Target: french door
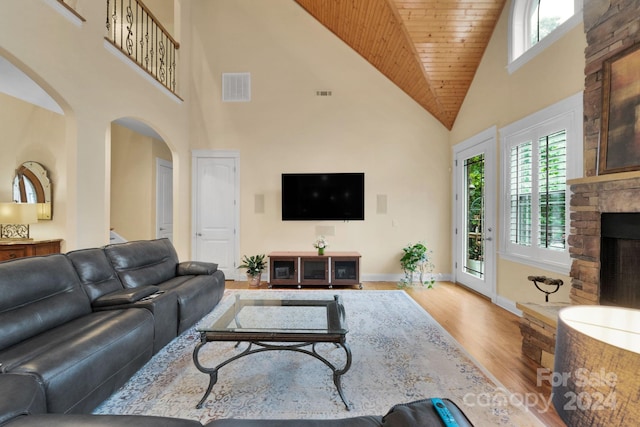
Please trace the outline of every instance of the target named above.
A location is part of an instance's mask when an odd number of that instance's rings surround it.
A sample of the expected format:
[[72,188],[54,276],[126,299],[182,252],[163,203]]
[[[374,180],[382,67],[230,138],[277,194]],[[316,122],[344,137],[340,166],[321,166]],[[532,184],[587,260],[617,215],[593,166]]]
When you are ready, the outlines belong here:
[[454,147],[454,190],[455,194],[454,203],[455,220],[454,239],[455,281],[494,300],[496,296],[495,275],[496,250],[495,246],[496,236],[495,204],[496,178],[496,129],[492,128],[459,144]]

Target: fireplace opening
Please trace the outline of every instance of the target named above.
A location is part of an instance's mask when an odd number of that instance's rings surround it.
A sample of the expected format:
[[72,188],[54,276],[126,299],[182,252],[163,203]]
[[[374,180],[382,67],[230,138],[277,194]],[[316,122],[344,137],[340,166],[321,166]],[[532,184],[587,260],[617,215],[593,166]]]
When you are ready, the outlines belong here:
[[601,218],[601,258],[600,281],[600,304],[640,309],[640,213],[602,213]]

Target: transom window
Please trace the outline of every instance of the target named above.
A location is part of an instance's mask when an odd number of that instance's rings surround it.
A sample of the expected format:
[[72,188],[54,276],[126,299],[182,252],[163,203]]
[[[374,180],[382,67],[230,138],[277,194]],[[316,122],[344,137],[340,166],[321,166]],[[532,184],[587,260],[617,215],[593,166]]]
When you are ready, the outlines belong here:
[[576,25],[582,21],[582,6],[583,0],[513,0],[510,21],[509,54],[509,71],[512,72],[562,36]]
[[536,44],[568,19],[574,14],[574,0],[532,0],[529,6],[529,24],[530,36],[528,46],[530,47]]

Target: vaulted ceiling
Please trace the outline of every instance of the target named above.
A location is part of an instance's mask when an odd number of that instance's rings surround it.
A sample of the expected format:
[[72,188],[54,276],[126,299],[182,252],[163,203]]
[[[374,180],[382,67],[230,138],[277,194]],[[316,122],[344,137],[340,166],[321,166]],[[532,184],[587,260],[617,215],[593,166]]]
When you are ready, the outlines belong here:
[[296,0],[296,2],[386,76],[449,129],[452,128],[475,74],[506,0]]

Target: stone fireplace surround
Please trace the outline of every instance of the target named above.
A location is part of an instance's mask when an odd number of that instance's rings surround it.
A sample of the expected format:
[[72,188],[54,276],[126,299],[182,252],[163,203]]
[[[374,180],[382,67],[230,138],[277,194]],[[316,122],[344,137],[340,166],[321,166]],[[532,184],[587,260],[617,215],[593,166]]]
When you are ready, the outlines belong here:
[[585,51],[584,128],[584,178],[569,181],[571,192],[570,213],[571,229],[568,241],[570,254],[572,258],[570,304],[600,304],[600,275],[601,213],[640,212],[640,172],[630,172],[602,175],[598,176],[598,157],[601,127],[602,108],[603,68],[604,61],[640,42],[640,13],[638,0],[584,0],[584,22],[587,44]]
[[571,233],[569,237],[569,248],[572,259],[572,266],[570,275],[572,279],[570,296],[572,304],[600,304],[601,229],[601,213],[621,213],[640,212],[640,172],[631,172],[580,179],[571,181]]
[[[601,127],[603,66],[604,61],[640,42],[640,0],[584,0],[583,17],[587,44],[585,55],[584,121],[583,126],[584,178],[572,180],[568,183],[571,189],[569,251],[572,258],[570,304],[600,304],[601,213],[640,212],[640,171],[603,175],[598,176],[598,157]],[[523,354],[549,369],[553,369],[557,313],[565,304],[561,303],[548,303],[543,306],[522,303],[516,305],[523,311],[520,326],[523,337],[522,348]]]

